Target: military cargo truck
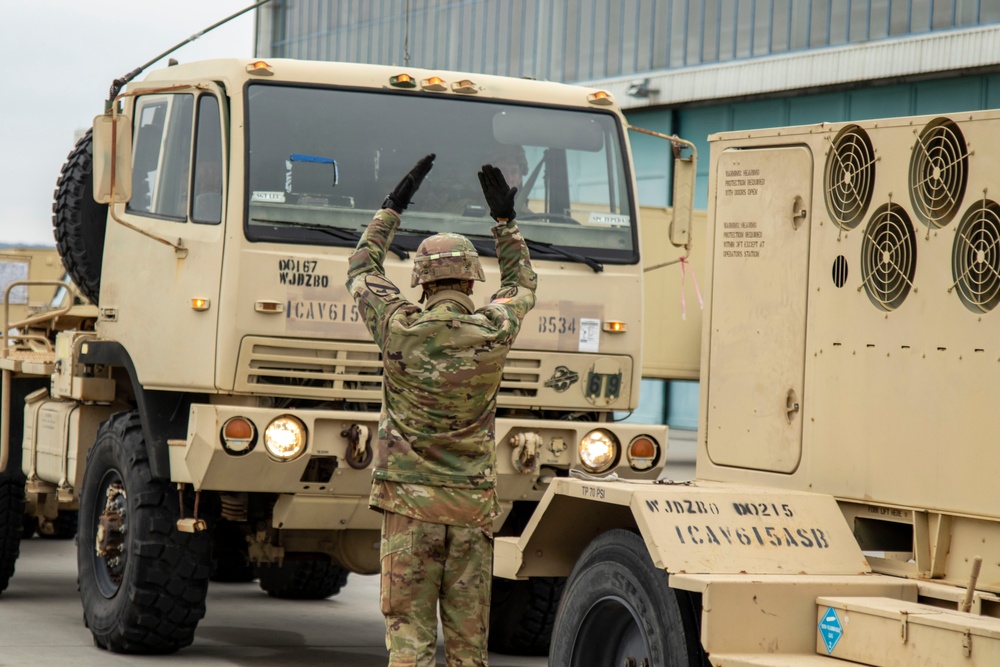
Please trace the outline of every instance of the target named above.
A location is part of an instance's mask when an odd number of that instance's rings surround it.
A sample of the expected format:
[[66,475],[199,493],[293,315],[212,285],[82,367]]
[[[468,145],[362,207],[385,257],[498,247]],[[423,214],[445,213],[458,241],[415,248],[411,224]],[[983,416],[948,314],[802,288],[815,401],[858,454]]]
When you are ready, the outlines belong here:
[[563,478],[554,481],[522,536],[498,539],[496,571],[506,577],[569,576],[554,633],[550,664],[655,666],[1000,665],[1000,509],[993,487],[999,464],[991,403],[1000,389],[1000,217],[996,166],[1000,112],[993,111],[725,133],[711,137],[706,310],[702,351],[701,397],[696,480],[686,484]]
[[[499,281],[487,212],[475,174],[482,164],[512,156],[520,168],[518,219],[540,278],[538,301],[507,360],[496,421],[498,487],[504,513],[494,526],[498,534],[519,535],[547,486],[576,468],[653,481],[663,466],[667,427],[618,423],[613,415],[636,408],[641,373],[643,265],[626,120],[604,91],[535,81],[419,69],[280,60],[220,60],[170,66],[113,91],[107,110],[69,156],[57,189],[54,222],[62,260],[82,292],[98,307],[91,323],[57,335],[52,350],[30,359],[21,344],[0,347],[5,384],[26,376],[45,379],[44,386],[8,409],[23,414],[23,428],[5,428],[2,462],[22,466],[29,492],[79,503],[78,566],[85,620],[99,646],[122,652],[169,652],[189,644],[204,610],[208,578],[257,576],[263,589],[277,597],[324,598],[338,591],[349,573],[378,572],[379,515],[368,509],[372,447],[381,401],[381,362],[345,287],[347,258],[383,198],[419,157],[435,151],[437,160],[394,240],[385,269],[396,285],[410,285],[411,252],[429,234],[446,231],[468,235],[484,259],[488,285]],[[563,579],[556,577],[496,585],[491,638],[495,650],[545,652]],[[690,241],[689,215],[677,215],[666,234],[679,256]],[[690,182],[695,156],[688,149],[674,157],[679,183]],[[685,143],[666,137],[664,160]]]

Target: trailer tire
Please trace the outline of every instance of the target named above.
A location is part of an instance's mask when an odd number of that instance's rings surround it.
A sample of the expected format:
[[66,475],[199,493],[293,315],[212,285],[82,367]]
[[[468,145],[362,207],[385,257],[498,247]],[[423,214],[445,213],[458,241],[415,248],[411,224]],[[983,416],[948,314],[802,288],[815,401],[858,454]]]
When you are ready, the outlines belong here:
[[594,540],[583,552],[569,577],[554,628],[550,664],[571,667],[632,664],[647,664],[651,667],[699,667],[705,663],[697,634],[697,623],[684,592],[669,589],[667,573],[654,567],[642,538],[633,532],[617,529],[606,532]]
[[281,565],[267,565],[259,566],[256,571],[261,589],[273,598],[296,600],[322,600],[338,594],[347,581],[349,571],[321,554],[317,554],[296,558],[286,558]]
[[98,647],[121,653],[168,654],[192,643],[198,621],[204,616],[210,569],[210,542],[208,532],[182,533],[175,527],[179,512],[178,493],[172,484],[152,478],[139,415],[135,411],[116,414],[102,424],[89,454],[80,496],[80,521],[77,548],[79,586],[86,622]]
[[525,581],[516,581],[494,578],[491,603],[489,641],[489,650],[503,654],[543,656],[548,654],[556,615],[566,579],[562,577],[535,577]]
[[219,520],[212,529],[212,568],[211,581],[221,583],[249,583],[255,579],[254,566],[249,562],[248,544],[239,524],[229,521]]
[[92,130],[88,130],[69,154],[62,168],[54,194],[53,211],[54,234],[58,251],[64,266],[80,292],[94,304],[98,303],[101,275],[102,259],[108,210],[108,204],[98,204],[93,198],[92,147]]
[[78,511],[74,510],[64,510],[59,512],[55,520],[52,521],[52,533],[47,533],[42,529],[38,527],[37,532],[40,538],[52,540],[67,540],[75,537],[78,527]]
[[14,575],[16,561],[19,556],[20,544],[24,530],[25,500],[24,478],[19,470],[12,474],[8,472],[0,473],[0,594],[8,587],[10,579]]

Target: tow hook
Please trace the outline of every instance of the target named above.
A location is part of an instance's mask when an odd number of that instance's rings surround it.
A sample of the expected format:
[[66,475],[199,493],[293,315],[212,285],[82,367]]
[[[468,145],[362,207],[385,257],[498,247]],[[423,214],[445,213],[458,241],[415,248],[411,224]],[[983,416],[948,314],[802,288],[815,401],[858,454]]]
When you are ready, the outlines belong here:
[[522,474],[532,474],[536,472],[538,461],[538,451],[543,442],[541,436],[535,432],[516,433],[510,437],[509,441],[513,449],[511,457],[513,467]]
[[346,456],[347,463],[354,469],[364,469],[370,464],[373,458],[370,429],[366,426],[358,424],[352,424],[349,428],[342,430],[340,435],[348,440]]
[[200,491],[195,491],[195,496],[193,512],[193,517],[189,518],[185,518],[185,513],[183,495],[184,483],[177,483],[178,493],[179,513],[180,517],[176,523],[176,527],[179,532],[194,533],[207,530],[207,523],[202,519],[198,518],[200,499]]

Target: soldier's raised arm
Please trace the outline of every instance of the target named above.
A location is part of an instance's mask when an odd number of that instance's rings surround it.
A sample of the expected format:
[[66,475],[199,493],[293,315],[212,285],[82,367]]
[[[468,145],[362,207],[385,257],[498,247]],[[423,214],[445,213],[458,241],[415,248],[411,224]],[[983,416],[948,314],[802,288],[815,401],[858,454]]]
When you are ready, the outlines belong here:
[[496,252],[501,273],[501,289],[493,295],[490,305],[502,305],[520,321],[535,304],[535,291],[537,287],[537,275],[531,267],[529,251],[515,221],[516,213],[514,206],[517,189],[509,187],[501,170],[494,165],[484,165],[478,175],[492,218],[498,223],[491,229],[496,242]]
[[355,300],[361,316],[380,349],[384,340],[384,327],[390,317],[399,307],[411,304],[401,296],[400,291],[385,275],[383,261],[400,221],[400,215],[411,202],[412,197],[432,167],[435,154],[430,154],[419,161],[387,197],[359,240],[354,253],[350,258],[346,285]]

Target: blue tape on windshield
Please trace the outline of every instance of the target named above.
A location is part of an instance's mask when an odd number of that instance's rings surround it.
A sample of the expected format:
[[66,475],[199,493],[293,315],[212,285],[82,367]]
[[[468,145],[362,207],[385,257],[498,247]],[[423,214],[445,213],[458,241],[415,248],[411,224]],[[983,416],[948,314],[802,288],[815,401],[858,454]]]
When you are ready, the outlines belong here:
[[301,154],[293,154],[289,155],[289,162],[311,163],[320,164],[328,164],[333,166],[333,186],[339,185],[339,166],[335,160],[331,158]]
[[293,162],[309,162],[325,164],[331,164],[335,165],[336,163],[334,159],[330,158],[300,154],[291,154],[289,159]]

